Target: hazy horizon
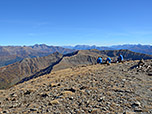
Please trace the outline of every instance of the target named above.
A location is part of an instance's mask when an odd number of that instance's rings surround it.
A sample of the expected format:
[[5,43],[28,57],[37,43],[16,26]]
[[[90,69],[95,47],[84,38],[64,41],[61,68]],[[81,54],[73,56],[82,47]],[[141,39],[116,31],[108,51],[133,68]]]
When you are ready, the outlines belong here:
[[152,16],[152,0],[128,0],[124,1],[120,0],[75,0],[77,1],[71,0],[58,0],[54,1],[46,0],[45,1],[39,0],[6,0],[0,2],[0,44],[5,46],[10,45],[26,45],[43,44],[59,46],[66,46],[73,45],[71,46],[80,45],[86,45],[109,46],[113,45],[134,44],[151,45],[152,41],[152,22],[151,24]]
[[[0,45],[1,46],[23,46],[21,47],[25,46],[29,46],[40,45],[55,46],[64,47],[69,47],[67,46],[71,47],[70,46],[72,47],[80,45],[81,46],[92,46],[103,47],[101,46],[106,47],[119,46],[119,44],[117,45],[93,45],[83,44],[69,45],[51,45],[39,43],[40,44],[26,45]],[[152,46],[152,45],[136,44],[120,44],[121,46],[126,45],[137,45],[148,46]]]

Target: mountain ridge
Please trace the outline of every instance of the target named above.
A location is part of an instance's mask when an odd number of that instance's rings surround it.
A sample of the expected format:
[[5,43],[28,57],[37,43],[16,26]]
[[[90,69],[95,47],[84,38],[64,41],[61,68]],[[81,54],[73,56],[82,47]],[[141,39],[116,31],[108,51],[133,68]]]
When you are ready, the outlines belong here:
[[94,46],[85,45],[67,46],[51,46],[44,44],[36,44],[32,46],[0,46],[0,67],[8,65],[14,63],[18,61],[20,61],[25,58],[30,58],[47,56],[48,55],[55,52],[58,52],[62,54],[65,54],[73,52],[77,50],[87,50],[91,49],[104,50],[110,50],[127,49],[136,52],[147,54],[151,54],[152,56],[152,46],[148,45],[132,45],[128,44],[124,45],[106,46],[100,46],[92,45]]
[[71,49],[67,49],[57,46],[48,46],[44,44],[39,44],[41,45],[36,44],[33,46],[0,46],[0,67],[8,65],[14,63],[18,61],[20,61],[25,58],[29,58],[30,56],[30,58],[39,57],[37,56],[41,57],[46,56],[52,53],[57,52],[64,54],[69,53],[75,51]]
[[93,49],[95,50],[81,50],[66,54],[64,54],[64,55],[57,52],[54,53],[48,56],[42,57],[30,58],[26,58],[19,62],[14,63],[7,66],[3,67],[0,68],[0,88],[6,88],[11,86],[17,83],[20,83],[43,75],[48,74],[52,71],[55,71],[64,69],[78,66],[83,65],[96,64],[96,60],[98,56],[102,56],[103,58],[103,60],[104,62],[109,55],[115,63],[117,58],[120,53],[123,54],[124,58],[127,60],[131,60],[148,59],[152,59],[152,55],[148,55],[139,53],[137,53],[127,50],[105,50],[101,51],[97,50]]
[[62,58],[62,54],[60,54],[56,52],[57,53],[54,53],[48,56],[44,57],[30,58],[26,58],[19,62],[14,63],[7,66],[3,67],[0,68],[0,77],[1,81],[0,86],[1,88],[5,88],[13,85],[22,79],[28,76],[33,75],[38,72],[42,69],[44,69],[52,64]]

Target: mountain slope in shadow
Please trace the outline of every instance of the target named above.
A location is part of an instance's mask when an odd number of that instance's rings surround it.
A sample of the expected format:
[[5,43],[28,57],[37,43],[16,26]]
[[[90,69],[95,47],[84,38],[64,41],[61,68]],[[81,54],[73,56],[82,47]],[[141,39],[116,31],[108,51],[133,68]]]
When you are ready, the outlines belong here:
[[0,68],[0,88],[5,88],[9,87],[13,85],[24,78],[29,76],[33,75],[41,70],[46,68],[52,64],[53,64],[60,60],[63,56],[62,54],[55,52],[57,53],[54,53],[48,56],[44,57],[40,57],[32,58],[33,59],[29,58],[23,59],[22,61],[18,62],[15,63],[4,67]]
[[63,55],[57,52],[50,55],[49,56],[32,58],[27,58],[21,61],[4,67],[0,68],[0,87],[1,89],[10,87],[11,86],[17,83],[22,83],[22,82],[30,80],[30,79],[45,75],[45,74],[49,74],[51,71],[55,71],[68,68],[85,65],[94,64],[96,63],[96,60],[98,56],[102,56],[104,60],[109,56],[111,57],[114,62],[120,53],[123,54],[125,59],[128,60],[150,59],[152,59],[152,55],[148,55],[139,53],[137,53],[127,50],[105,50],[101,51],[97,50],[82,50],[80,51],[75,51],[75,52]]

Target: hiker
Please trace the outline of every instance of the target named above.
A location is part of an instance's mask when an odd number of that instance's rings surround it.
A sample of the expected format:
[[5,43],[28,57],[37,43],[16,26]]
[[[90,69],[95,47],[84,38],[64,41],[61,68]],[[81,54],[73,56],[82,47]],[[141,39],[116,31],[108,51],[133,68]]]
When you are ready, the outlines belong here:
[[97,60],[97,63],[100,64],[102,63],[102,57],[99,56]]
[[106,61],[107,64],[111,63],[111,58],[109,56]]
[[119,56],[117,60],[118,63],[123,62],[123,55],[119,54]]
[[138,68],[142,67],[145,63],[143,59],[141,59],[138,64]]

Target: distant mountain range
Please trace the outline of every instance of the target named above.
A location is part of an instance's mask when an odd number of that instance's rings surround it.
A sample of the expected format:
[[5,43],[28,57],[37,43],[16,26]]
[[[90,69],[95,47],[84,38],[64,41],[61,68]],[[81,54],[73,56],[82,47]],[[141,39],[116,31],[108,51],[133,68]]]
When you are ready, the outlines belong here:
[[48,46],[44,44],[40,44],[40,45],[37,44],[33,46],[0,46],[0,67],[8,65],[14,63],[23,59],[26,58],[40,57],[46,56],[55,52],[60,52],[58,53],[64,54],[69,53],[75,51],[72,49],[66,49],[62,47],[56,46]]
[[65,54],[73,52],[77,50],[88,50],[92,49],[103,50],[112,50],[127,49],[132,51],[141,53],[148,54],[152,55],[152,46],[148,45],[120,45],[105,47],[107,46],[101,46],[101,47],[93,45],[94,46],[85,45],[67,46],[59,47],[61,46],[50,46],[43,44],[39,44],[41,45],[35,44],[37,45],[29,46],[0,46],[0,67],[8,65],[22,60],[25,58],[29,58],[40,57],[46,56],[55,52],[58,52],[62,54]]
[[71,49],[80,50],[86,50],[91,49],[106,50],[113,50],[126,49],[136,52],[147,54],[148,54],[152,55],[152,46],[148,45],[143,45],[137,44],[139,45],[135,45],[125,44],[127,45],[122,45],[108,46],[94,46],[96,45],[91,46],[87,45],[83,45],[69,46],[64,46],[62,47]]
[[95,49],[92,50],[84,50],[76,51],[71,53],[65,54],[61,54],[57,52],[54,53],[50,55],[42,57],[28,58],[26,58],[21,61],[5,66],[0,68],[0,89],[2,89],[13,86],[14,84],[23,82],[43,75],[48,74],[52,71],[55,71],[63,69],[70,68],[78,66],[83,65],[95,64],[98,56],[102,56],[104,60],[109,56],[111,57],[114,62],[120,53],[123,54],[125,59],[128,60],[139,60],[143,58],[144,59],[152,59],[152,55],[148,55],[139,53],[137,53],[127,50],[104,50],[100,51]]
[[131,45],[128,44],[124,45],[119,45],[111,46],[111,48],[119,50],[117,49],[127,49],[132,51],[141,53],[148,54],[152,55],[152,46],[150,45],[140,45],[142,44],[135,45]]
[[106,47],[102,46],[100,47],[95,45],[91,46],[87,45],[77,45],[75,46],[63,46],[63,48],[66,48],[78,50],[86,50],[91,49],[104,50],[112,50],[114,49],[110,47]]

